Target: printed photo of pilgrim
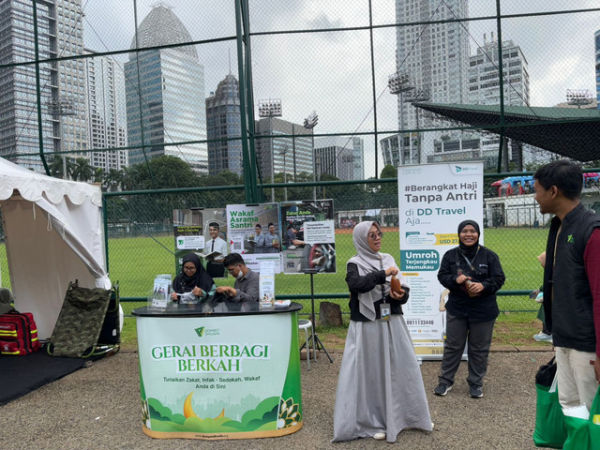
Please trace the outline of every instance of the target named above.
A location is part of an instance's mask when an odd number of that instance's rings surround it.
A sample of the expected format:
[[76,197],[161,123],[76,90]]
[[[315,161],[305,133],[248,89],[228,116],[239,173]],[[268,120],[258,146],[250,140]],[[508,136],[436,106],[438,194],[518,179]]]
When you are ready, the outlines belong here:
[[[281,221],[283,225],[283,244],[282,251],[284,272],[292,274],[304,273],[308,269],[323,272],[335,272],[335,230],[329,222],[333,223],[333,199],[315,201],[311,200],[288,202],[281,203]],[[306,223],[321,224],[317,226],[312,226],[312,235],[307,235]]]

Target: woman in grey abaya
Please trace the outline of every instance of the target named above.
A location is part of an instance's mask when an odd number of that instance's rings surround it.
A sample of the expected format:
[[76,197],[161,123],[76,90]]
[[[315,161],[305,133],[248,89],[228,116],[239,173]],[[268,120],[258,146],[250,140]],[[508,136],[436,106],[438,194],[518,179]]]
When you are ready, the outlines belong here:
[[391,275],[400,275],[392,255],[380,252],[382,234],[378,222],[365,221],[358,224],[353,231],[353,240],[357,253],[348,261],[346,281],[349,287],[351,317],[338,382],[334,415],[334,442],[369,437],[395,442],[397,436],[403,429],[412,428],[431,431],[433,426],[431,420],[422,377],[408,330],[402,315],[402,304],[408,300],[408,288],[404,286],[400,294],[390,290]]

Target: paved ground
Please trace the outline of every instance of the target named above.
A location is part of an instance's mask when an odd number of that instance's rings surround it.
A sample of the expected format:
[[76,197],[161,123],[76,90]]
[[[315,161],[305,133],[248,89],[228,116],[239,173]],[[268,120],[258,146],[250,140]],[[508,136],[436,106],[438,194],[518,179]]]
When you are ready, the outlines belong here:
[[[298,433],[279,438],[245,441],[154,440],[143,434],[141,427],[141,411],[139,398],[137,353],[124,352],[99,361],[62,379],[41,388],[0,408],[0,449],[199,449],[270,449],[276,447],[294,449],[384,448],[386,441],[362,440],[345,443],[331,444],[332,428],[332,413],[341,354],[335,352],[333,365],[322,355],[309,372],[302,362],[304,426]],[[445,397],[436,397],[431,392],[436,383],[440,362],[423,362],[422,369],[435,429],[429,434],[417,431],[404,431],[399,436],[396,444],[409,449],[534,449],[532,439],[535,417],[535,398],[534,375],[538,367],[550,359],[551,352],[492,352],[482,400],[469,398],[466,382],[466,362],[461,364],[454,389]]]

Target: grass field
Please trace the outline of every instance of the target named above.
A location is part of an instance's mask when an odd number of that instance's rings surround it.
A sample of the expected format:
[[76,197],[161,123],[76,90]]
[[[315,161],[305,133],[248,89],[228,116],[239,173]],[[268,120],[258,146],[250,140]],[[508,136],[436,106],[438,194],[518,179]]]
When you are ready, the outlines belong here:
[[[168,273],[174,275],[175,267],[174,258],[168,249],[173,249],[173,235],[164,236],[109,239],[109,266],[111,280],[120,284],[121,297],[146,297],[151,289],[156,274]],[[546,229],[514,228],[485,229],[485,245],[498,254],[507,278],[502,290],[532,290],[538,288],[542,281],[542,270],[535,257],[544,250],[547,233]],[[513,311],[508,314],[502,314],[495,329],[494,342],[503,344],[532,343],[531,335],[539,330],[539,324],[535,317],[535,312],[517,312],[537,309],[537,305],[525,295],[515,296],[498,296],[501,311]],[[347,293],[345,280],[345,262],[355,253],[351,233],[336,234],[336,247],[338,272],[334,274],[321,274],[314,277],[315,293]],[[310,278],[305,275],[287,275],[281,274],[276,277],[277,295],[282,298],[287,294],[310,294]],[[384,233],[382,251],[392,254],[398,261],[399,249],[399,236],[396,229]],[[319,329],[320,336],[333,347],[343,345],[346,329]],[[127,318],[123,332],[124,345],[135,345],[135,321]],[[5,247],[0,245],[0,268],[2,272],[2,286],[10,286]],[[122,303],[127,316],[134,308],[144,306],[146,302]],[[347,312],[347,299],[334,300]],[[224,280],[218,280],[217,284],[233,284],[234,280],[230,277]],[[301,301],[304,306],[303,314],[310,310],[309,301]],[[318,301],[315,309],[318,314]]]
[[[154,276],[161,273],[174,274],[175,266],[174,259],[168,249],[173,249],[173,236],[160,236],[152,238],[132,238],[110,239],[109,244],[109,262],[110,276],[113,281],[119,281],[122,297],[145,297],[152,287]],[[539,229],[520,228],[518,229],[486,229],[485,234],[485,245],[499,254],[507,280],[502,290],[531,290],[540,286],[542,278],[542,270],[535,257],[544,250],[547,230]],[[355,253],[351,233],[336,234],[336,247],[338,272],[334,274],[320,274],[314,277],[315,293],[344,293],[347,288],[344,280],[346,261]],[[289,294],[308,294],[310,289],[309,277],[302,275],[281,274],[276,277],[277,293],[282,295]],[[397,230],[384,233],[382,251],[392,254],[398,260],[399,254],[399,238]],[[234,280],[229,278],[225,280],[218,280],[216,284],[232,284]]]

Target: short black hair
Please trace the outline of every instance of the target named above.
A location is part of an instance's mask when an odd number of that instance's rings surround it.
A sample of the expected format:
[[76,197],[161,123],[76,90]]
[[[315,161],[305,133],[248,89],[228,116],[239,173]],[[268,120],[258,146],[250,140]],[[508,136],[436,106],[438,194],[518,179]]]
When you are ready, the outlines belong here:
[[261,228],[262,230],[262,227],[258,222],[255,226],[255,228]]
[[268,227],[273,226],[275,225],[271,222],[269,224],[268,222]]
[[552,186],[556,186],[566,198],[573,200],[579,198],[582,191],[583,183],[583,175],[581,167],[576,163],[566,160],[557,160],[549,163],[539,168],[534,175],[535,180],[546,189],[550,189]]
[[209,225],[209,227],[216,227],[218,230],[220,227],[220,226],[218,222],[210,222]]
[[239,253],[231,253],[224,257],[223,264],[227,269],[227,267],[238,264],[245,264],[245,263],[242,257]]

